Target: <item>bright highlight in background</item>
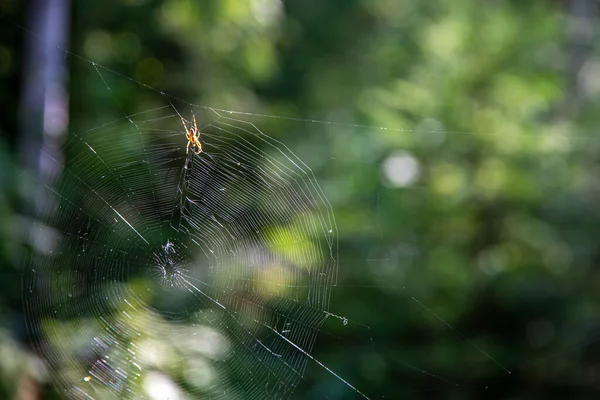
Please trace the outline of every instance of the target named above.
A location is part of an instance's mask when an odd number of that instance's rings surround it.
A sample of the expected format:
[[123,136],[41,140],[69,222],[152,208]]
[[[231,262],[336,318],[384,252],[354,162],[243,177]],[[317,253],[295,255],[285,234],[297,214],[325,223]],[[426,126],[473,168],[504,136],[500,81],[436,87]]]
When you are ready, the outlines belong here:
[[412,185],[419,179],[421,172],[420,164],[416,158],[409,153],[403,150],[399,150],[387,157],[382,164],[383,175],[385,184],[390,187],[407,187]]
[[170,399],[173,400],[181,399],[181,392],[175,383],[164,375],[156,372],[150,372],[144,384],[147,393],[151,399],[156,400]]

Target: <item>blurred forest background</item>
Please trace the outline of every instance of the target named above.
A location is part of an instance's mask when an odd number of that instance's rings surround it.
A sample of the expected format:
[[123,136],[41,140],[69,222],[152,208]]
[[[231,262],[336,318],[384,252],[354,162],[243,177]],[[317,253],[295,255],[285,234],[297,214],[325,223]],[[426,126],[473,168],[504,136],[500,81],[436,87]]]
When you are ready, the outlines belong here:
[[[599,243],[600,157],[600,50],[598,46],[598,5],[593,1],[441,0],[419,1],[373,0],[214,0],[36,1],[0,0],[0,221],[0,398],[58,398],[51,371],[45,371],[29,346],[23,315],[21,275],[25,230],[36,201],[19,185],[23,173],[41,174],[37,155],[43,147],[59,145],[70,132],[81,132],[122,117],[165,105],[165,98],[136,81],[194,104],[286,118],[247,117],[264,132],[284,143],[313,170],[334,209],[340,237],[339,284],[332,292],[330,311],[353,322],[324,327],[310,354],[371,398],[508,399],[591,399],[600,397],[600,249]],[[359,398],[357,393],[310,360],[304,378],[294,393],[294,398]],[[88,59],[123,76],[103,71],[104,82]],[[72,57],[43,41],[51,41],[79,56]],[[34,103],[38,89],[52,100]],[[181,113],[190,116],[191,106],[175,103]],[[57,69],[41,75],[52,62]],[[42,35],[33,36],[19,26]]]

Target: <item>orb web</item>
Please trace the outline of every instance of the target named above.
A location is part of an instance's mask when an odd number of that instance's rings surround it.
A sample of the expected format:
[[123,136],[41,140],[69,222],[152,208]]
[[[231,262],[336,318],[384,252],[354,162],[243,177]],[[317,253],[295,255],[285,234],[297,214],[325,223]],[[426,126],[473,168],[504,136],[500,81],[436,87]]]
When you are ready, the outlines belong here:
[[186,153],[187,140],[178,113],[168,106],[109,123],[80,134],[73,134],[63,148],[64,161],[43,153],[45,161],[63,169],[57,181],[34,181],[42,213],[32,229],[24,280],[25,310],[31,337],[56,377],[55,384],[64,396],[76,398],[191,398],[201,396],[216,398],[288,398],[302,377],[321,324],[328,314],[330,291],[336,279],[337,235],[333,212],[310,169],[283,144],[261,132],[254,124],[205,110],[196,110],[203,148],[202,154]]

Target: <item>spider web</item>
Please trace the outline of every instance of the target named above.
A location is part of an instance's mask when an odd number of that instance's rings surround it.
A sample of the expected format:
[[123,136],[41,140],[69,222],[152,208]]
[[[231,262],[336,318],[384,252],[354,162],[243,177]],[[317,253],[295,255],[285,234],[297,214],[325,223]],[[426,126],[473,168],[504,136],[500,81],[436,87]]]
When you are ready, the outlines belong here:
[[[24,277],[24,306],[33,342],[48,364],[56,388],[69,398],[258,398],[291,398],[297,385],[306,384],[305,369],[310,361],[357,397],[370,398],[349,380],[312,355],[317,338],[345,342],[323,326],[327,320],[358,327],[376,354],[369,327],[330,311],[331,290],[336,286],[339,266],[337,225],[331,206],[310,168],[282,143],[264,133],[242,113],[188,104],[199,123],[203,153],[186,152],[187,141],[179,112],[168,95],[159,92],[167,105],[118,119],[81,133],[72,133],[62,150],[64,161],[43,152],[43,163],[63,172],[56,181],[35,181],[43,211],[31,230],[32,251],[28,253]],[[502,365],[401,286],[389,289],[406,291],[412,302],[498,368],[511,373]],[[420,367],[393,360],[441,387],[457,384]],[[105,75],[115,71],[90,63],[110,94],[113,90]],[[330,398],[326,393],[315,386],[315,397]],[[374,258],[366,261],[378,263],[387,260]]]
[[[37,344],[56,373],[59,389],[70,397],[95,398],[110,393],[119,397],[137,397],[141,388],[178,395],[205,395],[216,398],[287,398],[301,378],[319,328],[328,314],[329,300],[337,269],[337,232],[332,209],[309,168],[282,144],[264,134],[252,124],[211,111],[196,113],[196,118],[207,123],[200,127],[204,152],[186,154],[179,114],[168,106],[112,122],[81,134],[74,134],[64,147],[65,160],[62,177],[56,182],[37,182],[46,203],[45,214],[33,227],[36,249],[28,261],[25,302],[30,331],[37,335]],[[166,369],[175,384],[152,388],[161,378],[158,369]],[[46,163],[62,163],[45,153]]]

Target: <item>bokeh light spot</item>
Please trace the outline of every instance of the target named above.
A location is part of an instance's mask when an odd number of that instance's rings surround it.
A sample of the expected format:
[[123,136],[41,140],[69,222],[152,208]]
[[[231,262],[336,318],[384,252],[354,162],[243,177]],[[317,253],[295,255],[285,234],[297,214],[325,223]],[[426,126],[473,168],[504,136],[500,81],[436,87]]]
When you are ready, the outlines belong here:
[[420,165],[417,159],[409,153],[401,150],[402,151],[397,151],[386,158],[382,165],[384,180],[385,184],[390,187],[407,187],[413,185],[418,179],[420,177],[421,171]]

